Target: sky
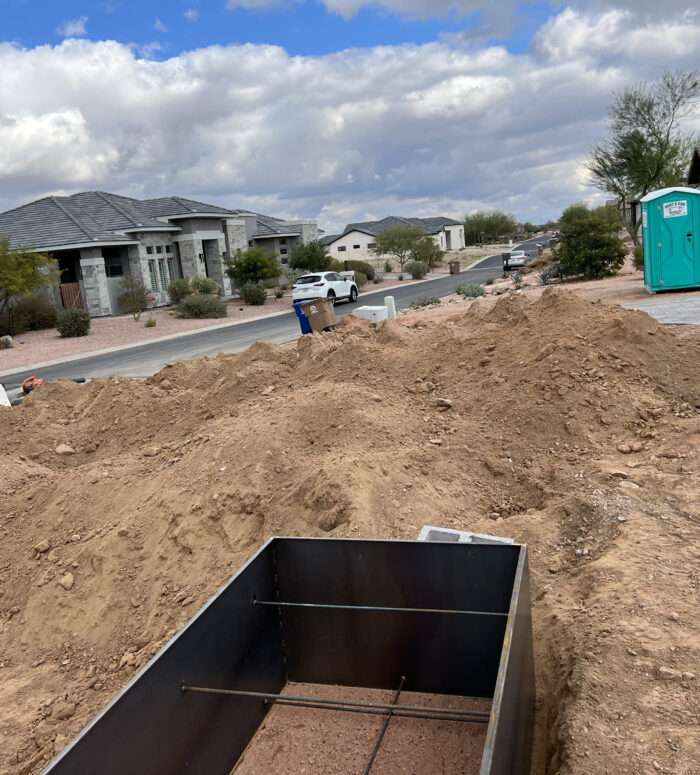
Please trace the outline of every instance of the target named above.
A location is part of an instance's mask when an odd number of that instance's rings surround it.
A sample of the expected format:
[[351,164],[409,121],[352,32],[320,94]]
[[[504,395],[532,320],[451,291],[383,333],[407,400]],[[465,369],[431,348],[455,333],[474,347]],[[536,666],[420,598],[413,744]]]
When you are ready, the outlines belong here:
[[[343,230],[345,223],[393,215],[461,217],[477,209],[500,208],[522,220],[542,222],[555,217],[572,201],[602,202],[606,197],[589,186],[583,162],[591,145],[606,135],[606,113],[613,93],[636,81],[657,79],[665,69],[692,70],[700,61],[700,2],[694,0],[347,0],[0,0],[0,211],[49,195],[96,189],[137,197],[179,195],[232,208],[246,208],[284,218],[316,218],[327,233]],[[700,132],[700,119],[693,117],[685,128]]]

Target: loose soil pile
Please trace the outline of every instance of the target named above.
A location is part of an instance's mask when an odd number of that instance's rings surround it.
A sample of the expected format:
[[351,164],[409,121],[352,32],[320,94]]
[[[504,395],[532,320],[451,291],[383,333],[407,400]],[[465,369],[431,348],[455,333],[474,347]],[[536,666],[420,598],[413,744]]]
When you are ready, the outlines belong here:
[[515,295],[473,304],[467,313],[442,322],[418,320],[408,326],[389,323],[302,338],[294,348],[259,344],[242,354],[177,363],[145,382],[112,378],[81,386],[65,382],[46,383],[14,410],[0,407],[2,500],[0,566],[0,773],[35,773],[81,729],[268,537],[280,534],[415,538],[422,523],[507,535],[530,545],[538,703],[533,773],[694,773],[700,756],[698,673],[698,483],[693,473],[700,443],[700,339],[667,332],[645,314],[588,302],[566,292],[548,291],[534,303]]

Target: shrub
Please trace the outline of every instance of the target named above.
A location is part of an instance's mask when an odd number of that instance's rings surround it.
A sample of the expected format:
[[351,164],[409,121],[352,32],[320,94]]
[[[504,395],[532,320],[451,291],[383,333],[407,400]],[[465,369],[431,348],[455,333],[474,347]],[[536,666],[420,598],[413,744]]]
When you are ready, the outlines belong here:
[[326,271],[331,268],[332,261],[328,247],[319,241],[315,241],[297,247],[293,250],[289,260],[289,265],[291,269],[304,270],[310,272],[317,272]]
[[245,283],[241,289],[241,297],[246,304],[258,306],[265,303],[267,296],[266,289],[261,285],[253,283]]
[[523,281],[523,276],[520,272],[516,272],[512,275],[512,279],[514,283],[515,288],[518,289],[522,287]]
[[182,299],[178,306],[178,310],[182,318],[219,318],[226,317],[227,312],[225,302],[217,295],[194,293]]
[[553,278],[557,277],[557,268],[555,265],[551,265],[546,267],[539,272],[538,271],[538,275],[541,285],[545,286],[548,285]]
[[571,205],[562,215],[561,244],[558,250],[558,259],[563,271],[569,276],[582,276],[587,279],[599,278],[615,274],[623,264],[626,252],[618,235],[619,223],[612,218],[606,207],[599,210],[590,210],[585,204]]
[[466,298],[473,298],[480,297],[485,295],[485,290],[481,284],[473,283],[466,283],[458,286],[457,285],[456,292]]
[[63,337],[75,337],[84,336],[89,333],[91,323],[89,314],[86,310],[80,309],[69,309],[61,311],[58,315],[56,327],[59,333]]
[[388,273],[393,271],[393,266],[391,261],[387,260],[384,263],[384,271]]
[[185,278],[173,280],[168,287],[168,293],[172,302],[177,304],[188,295],[192,293],[192,290],[189,279]]
[[276,299],[280,299],[284,297],[285,293],[283,289],[279,287],[275,289],[274,294]]
[[398,280],[403,282],[404,276],[401,272],[398,276]]
[[355,282],[359,290],[367,284],[368,280],[367,276],[364,273],[356,271],[355,274]]
[[156,320],[153,316],[149,316],[144,325],[146,327],[155,327],[156,325]]
[[433,296],[424,296],[426,297],[421,297],[412,301],[410,305],[411,308],[418,308],[441,304],[440,303],[440,298]]
[[221,291],[221,286],[212,279],[208,277],[197,275],[190,280],[191,293],[198,293],[204,295],[220,295]]
[[421,279],[427,274],[428,270],[428,265],[422,261],[412,261],[406,264],[406,269],[411,275],[412,279]]
[[152,298],[151,292],[146,289],[141,279],[131,274],[125,274],[120,281],[120,285],[124,292],[119,296],[118,301],[121,307],[131,314],[138,320],[137,314],[147,308],[149,302]]
[[232,258],[226,258],[226,272],[230,279],[234,281],[237,287],[241,288],[248,283],[253,283],[278,278],[283,271],[273,252],[263,248],[254,246],[248,248],[244,251],[239,249]]
[[491,286],[490,285],[494,284],[495,280],[491,277],[492,278],[487,278],[485,281],[485,285]]
[[14,327],[17,332],[41,330],[55,327],[57,322],[58,310],[52,300],[45,293],[40,292],[20,298],[13,306]]
[[374,280],[375,274],[375,269],[370,263],[358,260],[349,260],[347,261],[334,261],[331,266],[331,270],[339,272],[346,271],[345,266],[347,263],[347,270],[355,271],[356,274],[360,272],[365,275],[368,280]]
[[634,252],[633,262],[636,269],[641,270],[644,268],[644,261],[643,246],[635,246],[633,254]]

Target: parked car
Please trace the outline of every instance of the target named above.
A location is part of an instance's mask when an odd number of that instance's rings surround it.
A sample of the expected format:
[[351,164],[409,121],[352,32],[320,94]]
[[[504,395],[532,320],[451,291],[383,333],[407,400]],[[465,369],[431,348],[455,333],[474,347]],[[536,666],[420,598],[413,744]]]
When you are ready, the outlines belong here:
[[322,298],[328,298],[332,300],[347,299],[353,302],[358,298],[358,289],[353,277],[344,277],[336,272],[320,272],[299,276],[293,285],[292,294],[293,301],[298,301]]
[[525,251],[521,250],[514,250],[509,253],[508,263],[509,267],[513,267],[524,266],[528,263],[529,259],[528,255]]

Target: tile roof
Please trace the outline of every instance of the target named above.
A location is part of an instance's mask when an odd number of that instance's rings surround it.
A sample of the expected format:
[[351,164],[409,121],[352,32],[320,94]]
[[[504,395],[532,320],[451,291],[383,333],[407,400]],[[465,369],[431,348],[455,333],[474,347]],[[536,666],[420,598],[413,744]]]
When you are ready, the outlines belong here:
[[422,229],[427,234],[435,234],[440,232],[445,226],[452,225],[461,225],[460,221],[444,217],[422,218],[407,218],[396,216],[389,216],[385,218],[377,221],[351,223],[346,226],[343,234],[356,230],[374,236],[378,235],[387,229],[398,226],[412,226]]
[[176,197],[140,200],[99,191],[87,191],[64,197],[49,196],[0,214],[0,236],[9,236],[13,245],[32,246],[38,249],[59,248],[63,246],[91,243],[96,245],[127,241],[131,238],[125,231],[142,229],[172,227],[173,231],[178,230],[177,224],[170,224],[159,219],[201,213],[234,216],[236,212],[197,201]]
[[263,237],[273,237],[278,234],[301,234],[298,226],[276,218],[259,214],[255,214],[257,223],[253,238]]

